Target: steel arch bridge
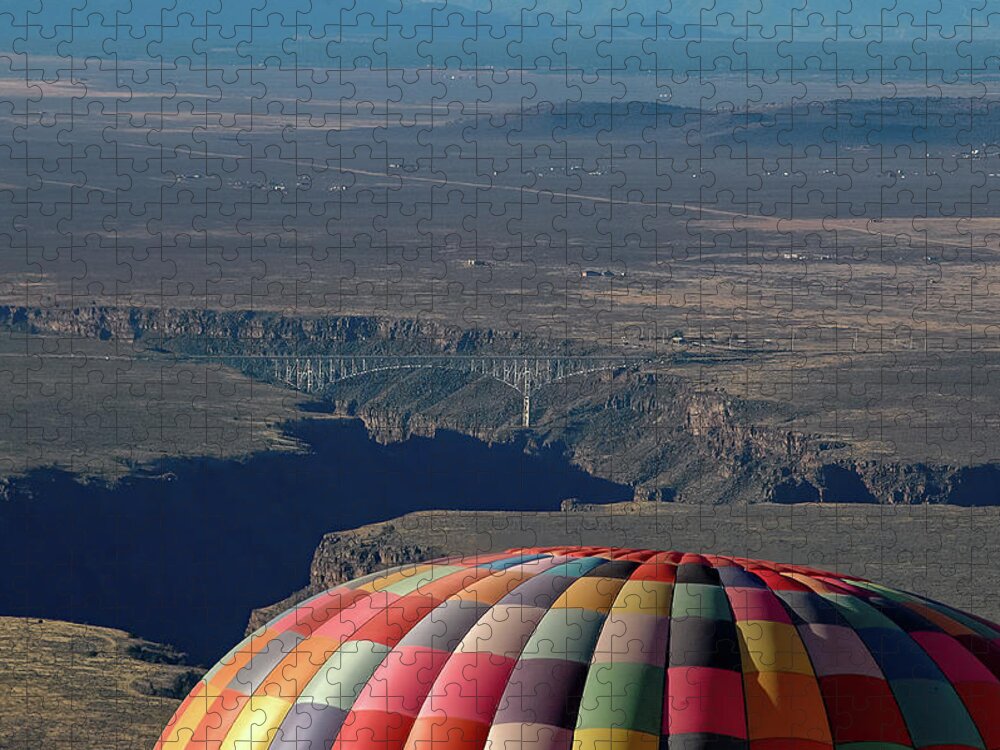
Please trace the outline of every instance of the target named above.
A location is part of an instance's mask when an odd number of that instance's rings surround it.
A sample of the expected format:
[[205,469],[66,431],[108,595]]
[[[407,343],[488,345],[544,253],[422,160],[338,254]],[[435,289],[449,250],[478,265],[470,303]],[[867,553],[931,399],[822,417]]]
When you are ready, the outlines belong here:
[[634,358],[605,356],[489,356],[467,355],[293,355],[259,356],[275,381],[308,393],[320,392],[338,382],[373,373],[398,370],[444,369],[491,378],[515,390],[522,397],[522,426],[531,426],[531,397],[542,387],[573,377],[601,371],[612,371],[636,366],[641,361]]

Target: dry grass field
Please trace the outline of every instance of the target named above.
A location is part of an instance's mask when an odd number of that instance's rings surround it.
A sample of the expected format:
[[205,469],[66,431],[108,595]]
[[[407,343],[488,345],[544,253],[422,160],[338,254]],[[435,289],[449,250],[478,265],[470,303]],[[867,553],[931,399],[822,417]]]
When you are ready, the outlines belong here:
[[178,657],[171,649],[133,638],[121,631],[56,621],[0,617],[0,747],[4,750],[74,749],[137,750],[150,748],[189,687],[200,673],[174,663]]

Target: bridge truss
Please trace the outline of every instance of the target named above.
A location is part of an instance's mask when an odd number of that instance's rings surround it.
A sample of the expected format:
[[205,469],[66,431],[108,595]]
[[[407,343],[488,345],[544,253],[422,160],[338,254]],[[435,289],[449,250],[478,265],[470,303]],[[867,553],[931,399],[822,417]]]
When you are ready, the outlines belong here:
[[260,356],[275,381],[308,393],[322,392],[339,382],[372,373],[399,370],[444,369],[491,378],[515,390],[522,397],[522,426],[531,426],[531,398],[540,388],[573,377],[590,373],[634,367],[638,361],[624,357],[592,356],[492,356],[458,355],[287,355],[283,356]]

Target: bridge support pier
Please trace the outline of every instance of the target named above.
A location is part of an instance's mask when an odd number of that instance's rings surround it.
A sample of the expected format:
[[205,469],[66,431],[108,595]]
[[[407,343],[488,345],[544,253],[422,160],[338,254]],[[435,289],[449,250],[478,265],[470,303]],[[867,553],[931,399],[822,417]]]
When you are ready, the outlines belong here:
[[531,396],[536,379],[533,377],[532,366],[537,367],[537,363],[530,363],[526,360],[522,364],[522,371],[520,381],[523,398],[522,427],[527,428],[531,426]]

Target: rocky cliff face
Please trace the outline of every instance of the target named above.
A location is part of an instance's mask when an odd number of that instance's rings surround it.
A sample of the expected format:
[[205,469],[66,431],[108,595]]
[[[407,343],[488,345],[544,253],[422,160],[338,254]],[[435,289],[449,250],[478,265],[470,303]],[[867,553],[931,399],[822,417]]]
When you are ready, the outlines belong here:
[[[439,429],[454,430],[489,442],[519,439],[529,450],[535,445],[559,445],[571,460],[589,472],[635,487],[636,498],[699,503],[830,501],[843,502],[992,504],[1000,501],[1000,470],[993,466],[955,466],[873,460],[843,443],[833,443],[783,428],[779,404],[751,402],[701,388],[665,369],[649,368],[583,376],[537,391],[533,405],[535,427],[526,433],[516,426],[520,403],[514,391],[489,379],[436,371],[397,372],[344,381],[324,395],[332,412],[361,418],[373,436],[383,442],[403,440],[412,435],[432,436]],[[340,351],[382,353],[447,352],[476,353],[542,352],[552,343],[490,330],[462,330],[433,323],[360,317],[314,318],[235,312],[94,307],[69,310],[0,306],[0,325],[29,333],[120,339],[140,348],[186,353],[243,354],[257,352]],[[247,369],[257,379],[269,377],[264,371]]]
[[247,630],[248,635],[279,614],[315,594],[354,579],[390,568],[443,556],[445,553],[435,546],[408,542],[392,524],[378,524],[357,530],[326,534],[315,551],[310,569],[310,580],[309,585],[277,603],[254,610],[251,614]]
[[82,338],[117,339],[126,342],[150,341],[153,345],[160,340],[169,341],[172,349],[221,353],[247,353],[259,346],[272,353],[288,349],[301,353],[312,351],[329,351],[333,345],[341,351],[366,345],[366,351],[390,350],[394,353],[429,351],[444,352],[478,350],[487,347],[496,352],[521,351],[529,344],[518,332],[503,333],[491,330],[462,330],[429,322],[358,316],[330,317],[291,317],[247,311],[229,312],[210,310],[143,308],[122,308],[99,306],[72,308],[33,308],[0,304],[0,325],[30,332]]
[[323,590],[347,581],[378,571],[432,558],[444,554],[433,546],[408,543],[393,524],[355,531],[326,534],[317,548],[310,569],[310,583]]

